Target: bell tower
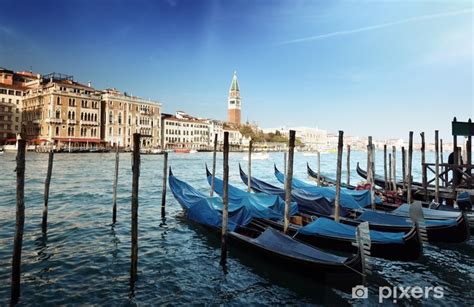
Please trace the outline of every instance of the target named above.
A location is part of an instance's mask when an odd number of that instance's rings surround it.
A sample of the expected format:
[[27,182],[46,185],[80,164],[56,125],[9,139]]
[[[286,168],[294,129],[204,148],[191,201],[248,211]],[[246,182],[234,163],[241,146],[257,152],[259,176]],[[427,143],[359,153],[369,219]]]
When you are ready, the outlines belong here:
[[228,122],[231,123],[235,124],[240,125],[241,119],[241,103],[240,92],[238,83],[237,78],[236,71],[234,71],[234,73],[229,91],[228,100]]

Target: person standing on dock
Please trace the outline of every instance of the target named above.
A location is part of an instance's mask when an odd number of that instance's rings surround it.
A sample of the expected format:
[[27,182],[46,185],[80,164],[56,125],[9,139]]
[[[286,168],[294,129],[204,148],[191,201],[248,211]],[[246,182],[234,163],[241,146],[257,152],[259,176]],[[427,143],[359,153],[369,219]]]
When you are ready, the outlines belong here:
[[[460,184],[462,178],[462,174],[458,171],[456,171],[453,167],[452,171],[452,175],[453,181],[452,180],[453,185],[457,185]],[[455,151],[451,152],[448,158],[448,164],[455,164]],[[462,155],[459,155],[459,159],[458,164],[462,165],[463,163]],[[461,148],[460,150],[459,146],[457,151],[460,152]]]

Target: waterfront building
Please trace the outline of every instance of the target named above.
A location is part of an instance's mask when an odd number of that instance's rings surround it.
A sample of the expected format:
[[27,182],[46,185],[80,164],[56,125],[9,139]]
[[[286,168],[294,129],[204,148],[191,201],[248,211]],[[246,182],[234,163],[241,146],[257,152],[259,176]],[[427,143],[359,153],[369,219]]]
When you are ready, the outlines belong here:
[[161,104],[156,101],[147,100],[139,97],[129,95],[121,92],[115,89],[107,89],[101,92],[102,119],[101,136],[107,145],[113,146],[117,145],[124,148],[131,148],[133,140],[133,133],[141,133],[141,146],[147,148],[161,148]]
[[248,147],[250,139],[243,136],[239,130],[238,128],[230,127],[224,127],[223,130],[222,137],[220,140],[218,137],[218,141],[222,142],[223,145],[223,133],[225,132],[229,132],[229,144],[231,148],[236,149],[242,149],[242,147]]
[[241,102],[240,91],[236,73],[235,71],[233,77],[229,91],[228,100],[228,122],[232,124],[239,125],[240,125],[241,121]]
[[320,150],[325,148],[330,145],[330,137],[328,137],[327,131],[318,128],[308,127],[295,127],[291,128],[285,127],[279,128],[267,128],[262,130],[266,133],[274,133],[278,130],[283,136],[289,137],[289,130],[293,130],[296,132],[296,136],[305,146],[309,150]]
[[208,149],[210,145],[209,128],[210,124],[207,120],[198,118],[191,116],[186,113],[178,110],[175,115],[169,114],[162,114],[162,149],[169,149],[183,148],[192,149]]
[[101,116],[100,102],[101,98],[100,92],[91,87],[90,83],[85,85],[73,80],[73,76],[56,73],[51,73],[31,82],[25,92],[22,109],[23,119],[23,125],[22,132],[27,139],[36,144],[53,143],[57,148],[72,147],[97,147],[101,142],[100,134]]
[[15,140],[17,134],[21,133],[22,114],[23,96],[26,89],[30,82],[39,78],[38,76],[28,72],[14,72],[11,70],[0,68],[0,144],[5,143],[8,139]]

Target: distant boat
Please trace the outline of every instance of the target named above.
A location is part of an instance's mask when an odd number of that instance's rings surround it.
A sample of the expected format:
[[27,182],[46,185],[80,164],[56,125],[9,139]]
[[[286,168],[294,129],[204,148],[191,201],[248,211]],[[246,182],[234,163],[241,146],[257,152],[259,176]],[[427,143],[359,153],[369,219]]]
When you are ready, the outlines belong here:
[[[269,154],[266,152],[258,152],[256,153],[252,153],[252,160],[265,160],[269,159]],[[248,161],[248,155],[245,155],[243,158],[243,160]]]
[[193,149],[188,152],[190,153],[197,153],[198,151],[194,149]]
[[184,148],[178,148],[174,149],[174,152],[177,153],[190,153],[191,151],[190,149]]

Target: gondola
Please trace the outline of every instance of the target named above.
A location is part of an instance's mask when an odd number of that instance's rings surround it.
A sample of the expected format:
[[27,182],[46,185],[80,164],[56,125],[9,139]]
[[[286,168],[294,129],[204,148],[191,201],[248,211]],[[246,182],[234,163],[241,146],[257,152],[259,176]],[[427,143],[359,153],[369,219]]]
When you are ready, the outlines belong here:
[[[453,212],[459,214],[460,214],[464,211],[458,209],[451,206],[443,205],[438,205],[433,208],[423,208],[424,214],[434,219],[444,219],[453,217]],[[416,192],[412,194],[415,200],[424,201],[425,199],[424,193],[416,193],[418,191],[422,192],[422,184],[417,182],[411,182],[414,187],[412,190]],[[474,213],[471,206],[469,210],[465,211],[465,219],[467,219],[471,231],[474,231]],[[358,162],[357,167],[357,172],[361,177],[366,178],[368,173],[361,169]],[[392,212],[397,214],[406,216],[407,212],[406,208],[400,208],[399,210],[395,209]],[[374,179],[377,185],[384,185],[385,181],[381,177],[376,175]],[[397,187],[403,188],[403,182],[397,182]],[[426,203],[422,205],[428,206],[430,204]],[[469,195],[467,200],[470,202]]]
[[[336,184],[336,180],[330,177],[320,174],[319,176],[323,186],[335,186]],[[318,173],[314,171],[310,168],[309,163],[307,163],[307,172],[310,177],[317,180],[318,178]],[[356,188],[357,187],[346,183],[341,182],[341,187],[343,187],[351,190],[355,190]]]
[[[231,246],[237,246],[244,252],[251,252],[262,256],[267,260],[315,277],[345,276],[360,282],[361,260],[359,253],[353,256],[345,257],[339,256],[323,251],[294,239],[270,227],[263,228],[251,221],[261,214],[256,213],[253,208],[243,205],[229,202],[229,229],[228,236]],[[188,184],[176,178],[170,168],[169,179],[170,188],[174,196],[185,212],[188,219],[204,226],[220,234],[222,219],[221,211],[223,206],[221,197],[208,197]]]
[[[374,184],[382,188],[385,188],[385,180],[382,176],[375,174],[374,177]],[[357,163],[357,167],[356,170],[359,176],[360,176],[365,179],[367,179],[367,172],[360,167],[359,163]],[[413,181],[412,184],[412,189],[416,191],[417,190],[422,188],[422,183]],[[403,189],[403,182],[398,180],[396,184],[397,188]]]
[[[294,205],[289,213],[293,218],[289,226],[289,235],[314,246],[347,252],[358,252],[355,246],[356,238],[356,226],[339,223],[331,219],[324,217],[320,217],[313,220],[309,216],[294,213]],[[416,228],[414,227],[407,233],[393,233],[370,230],[371,246],[371,256],[392,260],[403,261],[411,261],[420,258],[422,248],[419,239]],[[229,200],[237,202],[250,197],[256,199],[262,198],[264,203],[268,196],[267,194],[257,193],[250,193],[242,190],[229,184],[228,190]],[[280,219],[258,219],[258,223],[266,226],[270,226],[279,230],[283,230],[283,225],[282,220],[284,212],[284,201],[280,197],[276,196],[283,205],[274,207],[280,215]],[[223,184],[222,180],[218,178],[214,178],[214,189],[217,194],[222,195],[223,191]],[[212,185],[212,176],[206,166],[207,179],[209,184]],[[294,218],[297,216],[301,218]]]
[[[391,211],[399,207],[400,206],[395,204],[385,203],[381,200],[375,202],[375,206],[377,210]],[[336,184],[336,180],[330,177],[320,174],[320,179],[322,183],[323,186],[335,186]],[[309,163],[307,163],[307,170],[308,176],[317,180],[318,176],[318,173],[314,171],[310,168]],[[341,182],[341,187],[351,190],[355,190],[357,186],[351,185],[349,185],[345,183]],[[380,191],[376,191],[380,194],[382,192]]]
[[[371,230],[376,230],[392,232],[403,232],[408,233],[412,228],[412,221],[408,218],[400,217],[381,212],[377,212],[368,210],[361,212],[349,206],[355,202],[352,202],[340,207],[340,222],[347,224],[356,226],[363,222],[369,222],[369,226]],[[466,221],[463,215],[459,215],[458,219],[440,220],[426,220],[426,226],[429,242],[438,242],[457,243],[465,241],[469,238],[469,229]],[[300,211],[310,215],[323,216],[333,218],[334,200],[299,189],[292,189],[292,200],[297,202]],[[251,187],[254,191],[277,195],[284,197],[285,193],[284,189],[276,187],[261,180],[251,177]],[[243,182],[247,183],[248,178],[239,165],[240,169],[240,176]]]

